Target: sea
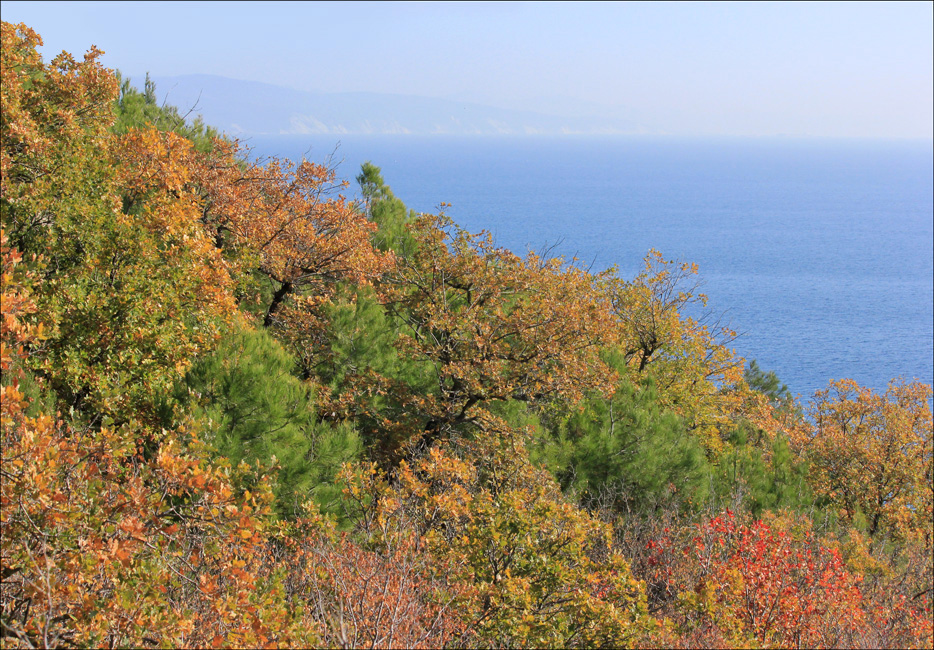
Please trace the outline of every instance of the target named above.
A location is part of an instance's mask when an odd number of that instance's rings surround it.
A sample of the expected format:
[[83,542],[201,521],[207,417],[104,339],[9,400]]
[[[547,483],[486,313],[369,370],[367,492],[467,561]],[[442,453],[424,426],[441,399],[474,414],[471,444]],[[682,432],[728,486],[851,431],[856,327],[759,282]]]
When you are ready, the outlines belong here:
[[656,249],[667,259],[697,263],[710,310],[741,335],[731,345],[739,355],[775,372],[794,394],[806,400],[833,379],[849,378],[880,392],[895,378],[934,383],[934,144],[931,140],[909,141],[760,138],[717,139],[620,136],[390,136],[284,135],[251,137],[243,142],[255,156],[274,156],[336,163],[338,176],[349,180],[348,197],[359,191],[353,180],[365,160],[381,167],[384,180],[411,210],[436,213],[440,203],[459,226],[472,232],[489,231],[498,244],[517,253],[549,250],[597,271],[615,266],[624,279],[636,276],[649,249]]

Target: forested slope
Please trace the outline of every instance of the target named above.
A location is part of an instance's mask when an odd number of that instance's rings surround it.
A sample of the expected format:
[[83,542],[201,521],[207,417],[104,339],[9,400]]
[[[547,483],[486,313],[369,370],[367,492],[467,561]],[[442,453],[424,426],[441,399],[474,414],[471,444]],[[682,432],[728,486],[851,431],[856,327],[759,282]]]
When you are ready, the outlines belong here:
[[363,200],[350,202],[333,170],[310,161],[251,160],[239,144],[157,102],[150,84],[140,92],[98,63],[99,51],[41,61],[38,36],[25,26],[2,23],[2,348],[2,576],[0,637],[4,646],[747,647],[930,647],[932,640],[932,424],[929,386],[895,381],[884,395],[838,380],[805,404],[793,401],[776,377],[734,355],[729,330],[684,314],[704,309],[697,268],[650,251],[638,277],[588,272],[572,261],[514,254],[436,214],[413,214],[393,194],[375,165],[365,164],[357,179]]

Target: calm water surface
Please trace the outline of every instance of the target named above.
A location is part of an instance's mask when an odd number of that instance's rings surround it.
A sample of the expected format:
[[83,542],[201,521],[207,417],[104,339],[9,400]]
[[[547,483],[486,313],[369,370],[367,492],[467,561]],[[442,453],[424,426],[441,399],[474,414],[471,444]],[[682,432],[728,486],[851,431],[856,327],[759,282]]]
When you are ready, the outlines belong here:
[[[556,244],[556,252],[584,260],[596,269],[617,265],[623,277],[633,277],[648,249],[657,248],[666,258],[698,262],[711,307],[743,335],[734,345],[738,353],[777,373],[792,391],[806,396],[832,379],[847,377],[879,390],[898,375],[934,383],[934,148],[930,142],[755,140],[676,140],[657,138],[465,138],[397,136],[343,136],[336,154],[340,175],[352,181],[363,161],[373,160],[396,195],[417,211],[434,211],[440,202],[451,203],[448,214],[467,231],[490,230],[498,243],[519,253]],[[257,154],[321,160],[339,144],[336,136],[254,137],[249,143]]]

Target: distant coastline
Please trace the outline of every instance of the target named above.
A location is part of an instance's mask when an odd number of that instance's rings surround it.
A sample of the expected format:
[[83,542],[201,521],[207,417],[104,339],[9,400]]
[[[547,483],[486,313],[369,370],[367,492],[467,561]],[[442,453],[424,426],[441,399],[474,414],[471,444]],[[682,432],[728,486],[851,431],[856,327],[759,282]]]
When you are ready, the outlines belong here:
[[[579,134],[584,135],[626,135],[650,133],[654,127],[638,121],[605,117],[555,115],[487,106],[475,103],[405,95],[356,92],[340,93],[313,93],[257,82],[237,80],[211,75],[184,75],[176,77],[154,77],[160,101],[204,115],[205,121],[231,134],[296,135],[537,135]],[[146,75],[131,75],[130,79],[136,87],[141,85]]]

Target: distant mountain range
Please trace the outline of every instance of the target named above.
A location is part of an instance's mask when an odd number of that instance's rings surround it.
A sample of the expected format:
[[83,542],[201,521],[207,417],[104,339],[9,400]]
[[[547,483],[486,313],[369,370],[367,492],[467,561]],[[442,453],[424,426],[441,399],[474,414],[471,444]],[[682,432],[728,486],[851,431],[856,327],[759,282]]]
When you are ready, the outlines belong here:
[[[623,120],[578,116],[562,117],[527,111],[502,109],[473,103],[415,96],[358,92],[348,93],[313,93],[262,83],[201,74],[172,77],[153,77],[159,100],[178,107],[182,113],[201,114],[206,122],[232,135],[287,134],[443,134],[459,135],[476,134],[629,134],[646,132],[645,126]],[[133,76],[132,81],[137,88],[142,86],[144,76]]]

